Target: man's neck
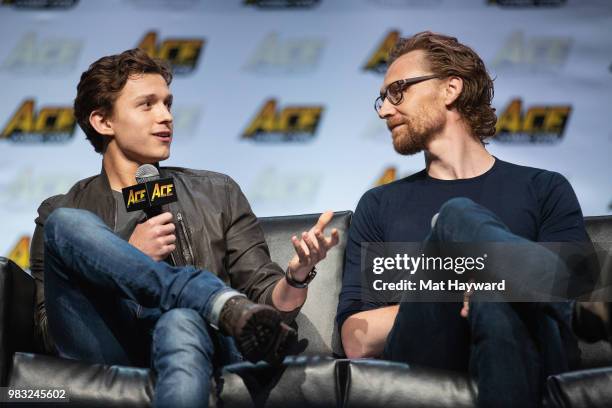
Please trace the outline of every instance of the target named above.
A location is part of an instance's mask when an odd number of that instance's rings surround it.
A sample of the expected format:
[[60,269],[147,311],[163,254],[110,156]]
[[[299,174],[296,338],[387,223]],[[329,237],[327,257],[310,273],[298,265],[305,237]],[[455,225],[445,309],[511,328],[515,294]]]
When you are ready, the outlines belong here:
[[430,142],[425,153],[427,171],[430,177],[445,180],[465,179],[479,176],[491,169],[495,161],[495,159],[484,147],[478,138],[473,136],[465,127],[461,126],[452,128],[446,128]]
[[129,160],[122,155],[113,154],[107,151],[103,154],[103,167],[108,179],[111,189],[116,191],[120,191],[124,188],[136,184],[135,175],[136,171],[140,165],[139,163]]

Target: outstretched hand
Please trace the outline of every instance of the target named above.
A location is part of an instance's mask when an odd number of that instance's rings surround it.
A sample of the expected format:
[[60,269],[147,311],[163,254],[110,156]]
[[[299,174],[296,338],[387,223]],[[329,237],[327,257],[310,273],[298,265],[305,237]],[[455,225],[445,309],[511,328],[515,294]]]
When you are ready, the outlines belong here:
[[300,281],[304,281],[314,266],[320,261],[326,257],[327,252],[339,242],[339,234],[336,228],[332,229],[330,237],[326,237],[323,232],[333,217],[333,212],[327,211],[320,216],[316,224],[308,231],[303,232],[300,238],[294,236],[291,238],[296,254],[289,263],[288,270],[293,279]]

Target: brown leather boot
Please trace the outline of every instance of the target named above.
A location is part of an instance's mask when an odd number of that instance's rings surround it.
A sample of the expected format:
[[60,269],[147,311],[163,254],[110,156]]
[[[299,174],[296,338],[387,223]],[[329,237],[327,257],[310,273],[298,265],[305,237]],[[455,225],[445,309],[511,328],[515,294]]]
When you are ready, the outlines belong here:
[[275,309],[269,306],[251,302],[248,298],[241,296],[236,296],[229,299],[222,308],[219,319],[219,328],[225,334],[233,337],[239,350],[246,359],[252,362],[264,360],[272,364],[279,364],[288,352],[290,352],[297,339],[296,331],[281,321],[280,313]]

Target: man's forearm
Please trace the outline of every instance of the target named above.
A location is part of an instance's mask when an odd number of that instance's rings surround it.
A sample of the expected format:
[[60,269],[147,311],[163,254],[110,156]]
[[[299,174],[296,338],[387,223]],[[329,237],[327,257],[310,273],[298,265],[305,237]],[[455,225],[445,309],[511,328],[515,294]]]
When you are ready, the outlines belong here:
[[352,358],[372,358],[381,356],[388,336],[394,323],[399,307],[400,306],[396,305],[357,313],[348,318],[343,324],[341,332],[342,342],[347,357]]
[[290,286],[285,278],[281,278],[276,284],[272,293],[272,300],[275,308],[281,311],[287,312],[295,310],[297,308],[302,306],[306,300],[308,289],[306,288],[301,289]]

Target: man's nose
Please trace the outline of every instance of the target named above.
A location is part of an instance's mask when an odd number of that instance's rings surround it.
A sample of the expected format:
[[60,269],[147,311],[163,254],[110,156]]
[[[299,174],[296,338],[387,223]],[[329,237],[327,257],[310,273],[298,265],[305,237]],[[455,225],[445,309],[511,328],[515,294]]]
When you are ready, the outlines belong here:
[[378,112],[378,114],[381,119],[385,119],[393,115],[395,111],[395,109],[394,105],[389,102],[388,98],[385,98]]
[[158,110],[158,118],[157,118],[159,123],[170,123],[173,121],[173,117],[171,112],[170,111],[169,107],[164,104],[159,105],[161,106]]

